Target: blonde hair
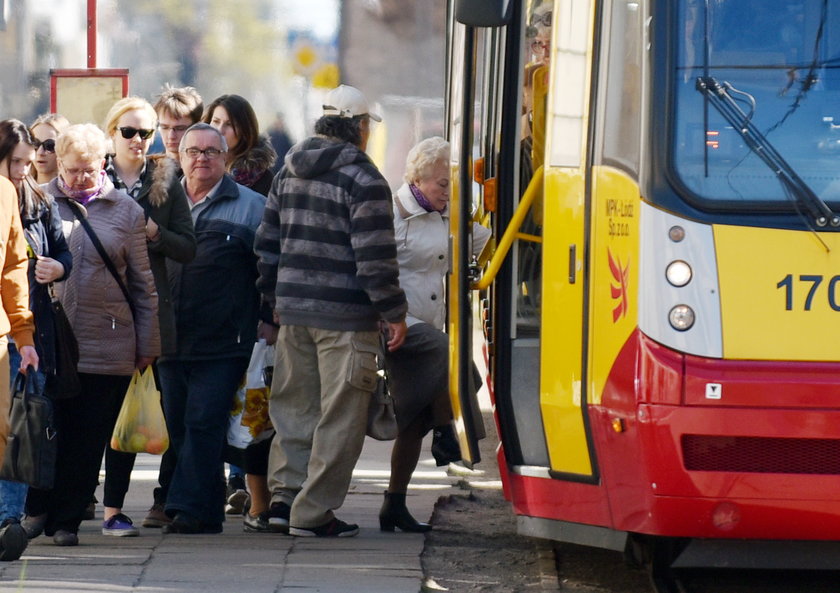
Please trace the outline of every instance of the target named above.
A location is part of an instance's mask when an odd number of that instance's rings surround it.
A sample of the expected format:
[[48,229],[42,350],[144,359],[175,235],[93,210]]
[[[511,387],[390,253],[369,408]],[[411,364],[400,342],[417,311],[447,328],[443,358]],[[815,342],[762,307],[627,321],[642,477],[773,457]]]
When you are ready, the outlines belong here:
[[440,162],[448,162],[450,155],[450,143],[443,138],[438,136],[434,136],[423,140],[413,147],[409,152],[406,159],[405,175],[404,176],[406,182],[411,183],[428,178],[432,173],[433,168]]
[[75,154],[82,160],[100,160],[105,157],[107,150],[107,143],[105,135],[101,129],[95,125],[90,123],[72,125],[62,132],[56,142],[56,154],[59,159],[63,159],[71,154]]
[[45,125],[51,127],[59,136],[70,124],[69,120],[65,117],[56,113],[48,113],[38,116],[29,127],[30,134],[34,129],[34,128],[40,125]]
[[153,127],[156,127],[158,119],[157,114],[151,104],[144,98],[134,96],[130,96],[119,100],[111,107],[106,116],[103,128],[107,136],[110,137],[116,133],[119,120],[124,114],[130,111],[139,110],[144,111],[150,116],[153,123]]

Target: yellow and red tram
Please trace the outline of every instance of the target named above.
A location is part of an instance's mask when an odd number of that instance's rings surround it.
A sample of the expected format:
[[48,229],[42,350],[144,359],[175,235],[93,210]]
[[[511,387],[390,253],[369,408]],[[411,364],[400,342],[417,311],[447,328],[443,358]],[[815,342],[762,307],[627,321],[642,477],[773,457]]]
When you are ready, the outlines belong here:
[[[452,396],[466,463],[478,462],[467,402],[475,307],[485,344],[490,392],[501,443],[497,461],[522,534],[618,549],[643,541],[840,540],[840,185],[840,0],[451,0],[448,13],[447,130],[453,146],[452,257],[449,291]],[[470,261],[469,221],[481,220],[493,228],[497,248],[489,263]]]

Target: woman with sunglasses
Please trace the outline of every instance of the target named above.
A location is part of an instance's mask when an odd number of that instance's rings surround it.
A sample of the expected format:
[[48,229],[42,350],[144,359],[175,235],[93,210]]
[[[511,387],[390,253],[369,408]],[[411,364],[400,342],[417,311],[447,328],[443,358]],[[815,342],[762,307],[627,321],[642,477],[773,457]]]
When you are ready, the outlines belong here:
[[[36,328],[35,337],[35,347],[40,362],[37,376],[42,386],[55,371],[55,334],[52,315],[50,289],[51,283],[63,281],[69,275],[72,265],[72,257],[62,231],[61,219],[54,201],[45,194],[29,174],[36,155],[35,142],[24,124],[16,119],[0,121],[0,174],[12,181],[17,191],[21,219],[28,248],[29,260],[28,276],[29,284],[29,307],[33,314]],[[0,522],[18,521],[23,514],[27,488],[26,484],[4,481],[0,481]],[[20,365],[21,356],[13,340],[8,343],[11,376],[15,376]],[[48,388],[47,395],[55,395]]]
[[250,103],[239,95],[229,94],[220,96],[210,103],[205,110],[202,120],[219,130],[225,138],[228,145],[226,168],[236,182],[266,196],[270,190],[273,179],[273,165],[278,157],[267,136],[260,135],[257,117]]
[[[112,145],[112,153],[107,157],[106,171],[114,186],[125,191],[143,208],[146,220],[146,236],[150,263],[158,295],[158,313],[162,354],[173,353],[175,346],[175,323],[166,265],[166,258],[182,263],[190,262],[195,255],[196,245],[193,226],[186,196],[177,174],[178,163],[162,155],[148,155],[157,125],[157,114],[149,102],[139,97],[126,97],[116,102],[106,115],[104,129]],[[110,447],[106,449],[106,475],[104,487],[104,515],[103,534],[125,536],[137,535],[138,531],[129,518],[122,514],[122,506],[128,489],[136,455],[114,451]]]
[[70,125],[68,120],[64,116],[53,113],[40,115],[32,124],[29,129],[36,151],[36,156],[33,163],[34,167],[33,178],[40,184],[47,183],[57,176],[57,160],[55,154],[55,142],[60,133]]

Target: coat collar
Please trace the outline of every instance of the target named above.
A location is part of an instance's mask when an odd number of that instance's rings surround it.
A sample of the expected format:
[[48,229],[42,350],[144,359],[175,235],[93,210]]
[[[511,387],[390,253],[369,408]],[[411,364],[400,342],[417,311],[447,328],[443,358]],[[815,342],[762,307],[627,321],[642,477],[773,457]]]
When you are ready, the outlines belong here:
[[[404,183],[397,191],[395,195],[395,203],[401,217],[406,220],[425,215],[432,214],[419,205],[417,201],[414,197],[407,183]],[[448,205],[443,211],[438,213],[443,219],[449,219],[449,209]]]

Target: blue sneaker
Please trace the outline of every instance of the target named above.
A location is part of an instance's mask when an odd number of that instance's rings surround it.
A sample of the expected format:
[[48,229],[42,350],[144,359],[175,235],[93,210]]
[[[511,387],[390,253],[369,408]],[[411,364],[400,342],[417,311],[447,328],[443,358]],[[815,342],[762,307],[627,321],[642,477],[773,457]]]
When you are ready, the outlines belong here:
[[139,530],[133,526],[132,520],[124,514],[120,513],[113,516],[109,519],[103,522],[102,534],[107,535],[121,537],[130,537],[139,535]]

